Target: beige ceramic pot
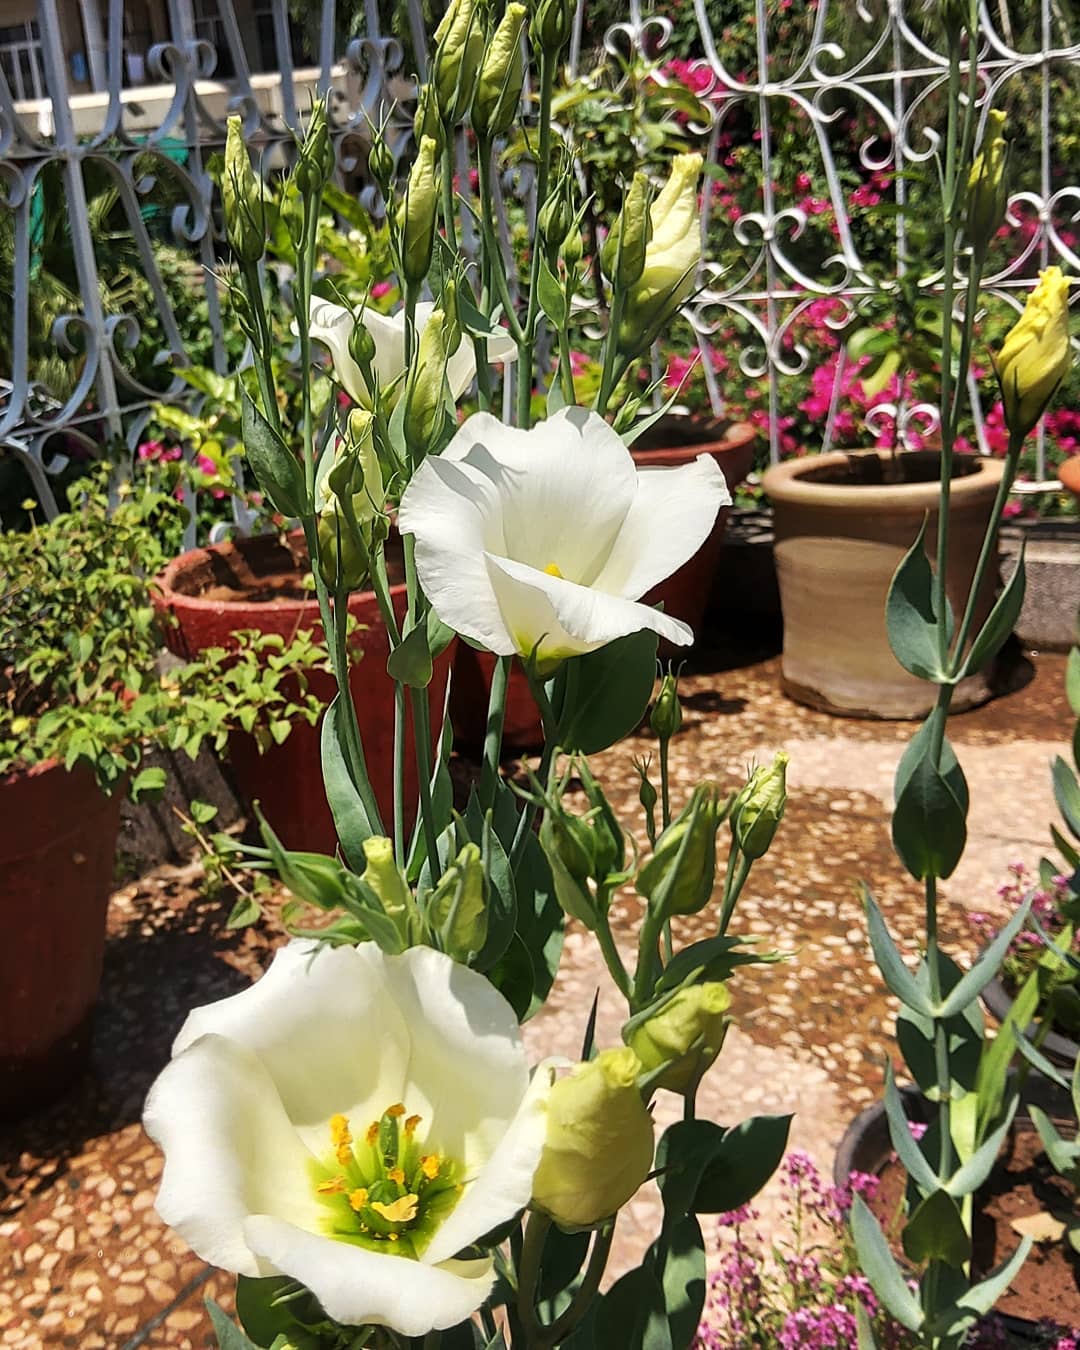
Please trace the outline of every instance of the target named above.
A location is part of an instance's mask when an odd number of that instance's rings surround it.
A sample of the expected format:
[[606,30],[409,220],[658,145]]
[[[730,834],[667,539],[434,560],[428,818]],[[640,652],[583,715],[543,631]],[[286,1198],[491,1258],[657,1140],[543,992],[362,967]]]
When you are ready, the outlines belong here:
[[[767,470],[762,486],[773,507],[776,564],[784,621],[782,680],[785,693],[811,706],[841,715],[893,719],[922,719],[934,704],[935,687],[908,674],[897,662],[888,644],[884,608],[892,575],[929,514],[925,546],[932,560],[936,547],[940,457],[936,451],[903,452],[895,462],[901,481],[886,481],[894,467],[888,452],[834,453],[788,461]],[[1002,461],[973,456],[957,456],[951,494],[947,591],[955,612],[961,614],[1004,467]],[[975,706],[992,694],[988,671],[961,682],[954,695],[954,710]],[[990,610],[998,584],[997,567],[990,569],[980,595],[974,632]]]

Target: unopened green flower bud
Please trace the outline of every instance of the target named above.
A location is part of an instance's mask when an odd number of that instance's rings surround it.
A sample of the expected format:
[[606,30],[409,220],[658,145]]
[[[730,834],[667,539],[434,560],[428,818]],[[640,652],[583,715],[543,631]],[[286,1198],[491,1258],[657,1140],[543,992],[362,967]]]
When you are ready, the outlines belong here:
[[651,190],[648,177],[643,171],[637,171],[625,195],[621,215],[611,230],[601,249],[601,264],[605,274],[613,285],[626,289],[634,286],[642,275],[645,266],[647,246],[652,235],[652,225],[649,209]]
[[415,355],[406,386],[405,399],[404,431],[407,444],[417,457],[427,453],[443,426],[446,383],[446,364],[453,352],[449,339],[453,336],[454,322],[448,320],[442,309],[434,309],[420,334]]
[[675,1092],[684,1092],[694,1087],[719,1054],[728,1022],[726,1014],[730,1005],[730,996],[725,985],[718,982],[708,982],[681,990],[653,1016],[629,1032],[628,1043],[640,1059],[644,1073],[650,1073],[667,1064],[667,1070],[653,1085]]
[[537,229],[539,241],[551,263],[556,259],[566,237],[573,225],[574,217],[565,176],[554,186],[540,209],[537,220]]
[[682,712],[677,690],[677,677],[669,672],[662,680],[660,689],[650,714],[650,727],[654,734],[662,741],[670,740],[680,729],[682,720]]
[[533,44],[550,57],[557,57],[570,39],[574,16],[574,0],[538,0],[530,25],[530,34]]
[[432,66],[432,83],[435,89],[438,106],[445,124],[452,126],[464,119],[472,101],[485,44],[484,28],[474,0],[452,0],[435,32],[436,48]]
[[1057,266],[1052,266],[1041,272],[1039,281],[1029,295],[1023,312],[1006,337],[994,364],[1000,385],[1006,423],[1013,436],[1024,437],[1033,429],[1059,386],[1071,369],[1073,356],[1069,338],[1068,280]]
[[365,324],[362,311],[357,317],[352,331],[349,336],[348,343],[348,351],[351,358],[366,376],[368,370],[375,355],[375,342]]
[[790,757],[784,752],[777,752],[772,765],[755,768],[746,785],[736,797],[731,813],[731,824],[735,842],[747,859],[758,859],[767,852],[784,814],[786,803],[786,767]]
[[621,871],[624,864],[626,847],[624,835],[617,818],[600,785],[592,774],[586,758],[575,760],[578,773],[590,807],[587,819],[593,838],[593,876],[598,880],[603,881],[609,873]]
[[315,104],[311,112],[306,133],[300,149],[294,170],[294,180],[302,193],[319,194],[334,172],[335,159],[334,148],[330,133],[326,99]]
[[379,187],[384,199],[389,200],[392,193],[396,165],[394,156],[384,136],[380,133],[374,141],[369,152],[368,167],[371,176]]
[[419,88],[416,110],[414,116],[413,127],[416,144],[419,146],[425,136],[431,138],[436,144],[437,150],[440,155],[445,145],[445,131],[436,98],[435,87],[431,84],[425,84]]
[[662,919],[697,913],[708,903],[714,887],[716,854],[716,834],[722,817],[714,789],[706,783],[696,788],[687,806],[659,837],[652,856],[640,870],[636,883],[637,891],[649,900],[651,909]]
[[262,191],[256,179],[242,131],[241,118],[235,115],[228,118],[222,189],[224,217],[227,238],[236,259],[242,263],[253,263],[262,259],[266,237]]
[[593,1061],[581,1063],[552,1086],[548,1100],[545,1144],[533,1180],[532,1206],[550,1215],[561,1228],[572,1230],[592,1227],[618,1211],[636,1192],[649,1173],[653,1158],[653,1124],[636,1085],[642,1067],[636,1054],[629,1048],[603,1050]]
[[359,589],[367,579],[369,571],[369,557],[367,549],[346,517],[336,510],[329,510],[318,516],[317,529],[319,552],[319,571],[323,581],[329,590],[335,593],[339,590],[352,591]]
[[362,846],[367,865],[361,878],[376,896],[387,916],[391,918],[408,946],[417,941],[421,927],[415,898],[404,875],[396,865],[392,841],[387,837],[373,836],[365,840]]
[[438,158],[438,146],[429,136],[421,139],[418,155],[410,172],[406,193],[399,208],[397,222],[400,235],[401,267],[403,280],[414,285],[422,281],[430,268],[432,254],[437,207],[436,167]]
[[557,807],[549,807],[544,816],[539,833],[539,841],[551,868],[557,901],[566,913],[594,931],[597,923],[596,904],[590,885],[595,866],[594,840],[587,823]]
[[646,829],[651,843],[655,845],[656,830],[655,813],[658,797],[657,792],[648,775],[648,760],[637,760],[634,765],[640,779],[638,797],[646,817]]
[[488,924],[486,884],[480,847],[471,841],[465,845],[444,872],[427,905],[426,916],[429,926],[438,936],[443,950],[455,959],[464,962],[481,950],[486,939]]
[[983,253],[1004,221],[1008,198],[1007,164],[1009,147],[1004,135],[1006,116],[1002,110],[992,109],[988,112],[986,128],[982,145],[969,174],[965,207],[965,233],[976,253]]
[[512,125],[520,103],[524,74],[524,65],[521,37],[527,13],[525,5],[512,0],[507,6],[493,36],[482,63],[471,115],[472,125],[479,136],[490,139],[506,132]]
[[584,255],[584,244],[580,227],[576,219],[574,223],[564,237],[558,254],[569,271],[573,271],[581,261]]

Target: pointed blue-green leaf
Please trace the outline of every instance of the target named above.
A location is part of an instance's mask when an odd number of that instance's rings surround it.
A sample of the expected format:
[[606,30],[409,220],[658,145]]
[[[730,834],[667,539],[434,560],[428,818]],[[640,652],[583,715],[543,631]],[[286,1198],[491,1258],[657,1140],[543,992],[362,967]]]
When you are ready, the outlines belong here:
[[983,990],[998,973],[1003,959],[1009,947],[1026,920],[1033,898],[1029,895],[1009,921],[999,932],[972,967],[959,981],[944,999],[937,1015],[944,1019],[957,1015],[980,995]]
[[1059,756],[1054,761],[1052,775],[1055,800],[1070,831],[1076,838],[1080,840],[1080,786],[1074,773],[1063,757]]
[[989,1175],[996,1161],[1010,1129],[1019,1103],[1019,1096],[1015,1095],[1010,1103],[1002,1122],[984,1141],[969,1158],[947,1182],[945,1188],[951,1196],[959,1197],[971,1194],[979,1188]]
[[886,624],[890,646],[900,665],[916,677],[938,683],[946,683],[947,675],[941,667],[937,620],[933,600],[934,577],[924,546],[927,522],[925,517],[917,538],[899,565],[890,585],[886,606]]
[[[1025,1037],[1017,1040],[1017,1048],[1022,1055],[1026,1059],[1041,1073],[1045,1075],[1048,1079],[1067,1091],[1069,1087],[1068,1081],[1055,1065],[1031,1042]],[[1031,980],[1037,980],[1037,976],[1033,973]]]
[[884,1104],[889,1128],[890,1138],[899,1160],[921,1191],[927,1194],[938,1189],[941,1183],[912,1133],[910,1122],[905,1114],[901,1095],[897,1087],[891,1061],[887,1061]]
[[1051,836],[1055,846],[1061,854],[1068,866],[1075,870],[1080,868],[1080,852],[1060,832],[1055,825],[1051,823],[1050,828]]
[[303,516],[306,509],[306,490],[303,467],[258,408],[245,389],[242,393],[242,433],[246,459],[260,487],[277,510],[289,517]]
[[1048,1157],[1056,1172],[1066,1178],[1080,1162],[1080,1143],[1065,1140],[1056,1129],[1045,1112],[1037,1106],[1030,1104],[1028,1110]]
[[857,1301],[856,1306],[857,1340],[857,1350],[878,1350],[876,1341],[869,1317],[863,1304]]
[[1026,1235],[1012,1256],[980,1283],[969,1288],[948,1308],[936,1316],[925,1330],[932,1336],[940,1338],[958,1336],[979,1317],[989,1313],[1016,1276],[1031,1250],[1032,1238]]
[[916,1296],[908,1286],[905,1276],[895,1259],[879,1223],[862,1198],[857,1194],[852,1201],[851,1226],[861,1269],[869,1280],[875,1292],[889,1313],[910,1331],[919,1331],[923,1324],[924,1316]]
[[1072,711],[1076,717],[1080,718],[1080,647],[1073,647],[1068,655],[1065,678],[1065,689],[1067,698]]
[[348,864],[354,871],[361,872],[367,867],[362,847],[363,841],[375,834],[362,801],[349,773],[342,750],[343,737],[341,696],[339,692],[325,711],[321,731],[321,754],[324,786],[334,821],[342,854]]
[[956,1269],[961,1268],[971,1257],[971,1244],[957,1202],[943,1189],[938,1189],[923,1199],[905,1224],[902,1235],[902,1246],[909,1259],[920,1265],[928,1261],[940,1261]]
[[870,942],[874,957],[886,985],[905,1005],[927,1016],[932,1015],[932,1005],[928,993],[920,987],[915,977],[907,968],[889,934],[883,917],[869,889],[863,886],[863,896],[867,917]]
[[219,1350],[258,1350],[257,1346],[231,1321],[212,1298],[206,1297],[205,1303],[217,1341]]
[[391,679],[412,688],[423,689],[431,682],[433,672],[432,655],[427,624],[422,622],[411,629],[389,655],[386,668]]
[[931,745],[926,744],[923,752],[912,766],[897,800],[892,819],[892,839],[898,855],[910,873],[919,881],[931,877],[946,878],[951,875],[963,854],[966,841],[966,784],[963,796],[958,796],[955,782],[946,777],[933,762]]
[[995,603],[982,628],[976,637],[957,677],[962,678],[980,671],[1000,649],[1011,634],[1018,618],[1023,604],[1026,582],[1025,577],[1024,546],[1022,542],[1020,555],[1013,573]]

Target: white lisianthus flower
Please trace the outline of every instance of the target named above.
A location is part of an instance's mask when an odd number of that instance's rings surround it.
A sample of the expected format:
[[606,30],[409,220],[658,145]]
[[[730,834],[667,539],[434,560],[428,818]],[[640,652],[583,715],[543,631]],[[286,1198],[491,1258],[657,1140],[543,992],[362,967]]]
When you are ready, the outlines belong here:
[[647,628],[681,646],[694,641],[689,626],[637,600],[688,560],[710,535],[719,509],[732,501],[722,472],[709,455],[677,468],[637,468],[624,442],[594,411],[566,407],[528,431],[509,427],[484,412],[468,418],[440,456],[426,459],[402,496],[398,517],[399,531],[416,536],[416,571],[441,621],[499,655],[536,653],[541,673],[568,657],[596,649],[617,638]]
[[[349,354],[349,342],[359,313],[314,295],[310,302],[310,336],[329,350],[336,378],[352,399],[363,406],[370,406],[372,396],[360,368]],[[375,353],[371,364],[381,389],[386,390],[405,371],[405,312],[403,307],[389,317],[367,307],[363,313],[363,321],[374,342]],[[475,350],[471,339],[464,334],[457,350],[447,361],[447,380],[451,396],[456,402],[466,392],[476,374]],[[517,359],[517,346],[508,332],[505,337],[490,338],[487,343],[488,361],[506,363]],[[431,301],[416,304],[416,329],[419,336],[436,307]]]
[[191,1012],[174,1045],[172,1060],[151,1088],[144,1125],[166,1156],[156,1210],[206,1262],[245,1276],[287,1275],[309,1288],[330,1317],[344,1324],[384,1324],[411,1338],[458,1324],[482,1304],[494,1281],[490,1255],[463,1252],[528,1204],[545,1134],[550,1071],[542,1065],[530,1079],[516,1018],[508,1003],[483,976],[426,947],[388,957],[372,943],[332,949],[296,941],[278,952],[268,972],[247,991]]

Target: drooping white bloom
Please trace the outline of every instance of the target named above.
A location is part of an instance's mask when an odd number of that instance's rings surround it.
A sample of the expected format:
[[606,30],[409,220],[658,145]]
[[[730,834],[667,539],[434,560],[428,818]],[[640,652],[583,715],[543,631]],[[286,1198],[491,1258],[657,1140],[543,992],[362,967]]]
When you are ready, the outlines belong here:
[[166,1155],[157,1211],[203,1259],[229,1271],[254,1277],[283,1273],[307,1285],[331,1318],[345,1324],[384,1324],[410,1337],[456,1325],[483,1303],[494,1281],[490,1256],[462,1257],[460,1253],[527,1205],[544,1138],[549,1072],[542,1066],[530,1081],[515,1014],[487,979],[431,949],[415,948],[387,957],[374,945],[315,949],[298,940],[278,952],[268,972],[250,990],[190,1013],[146,1105],[144,1126]]
[[722,471],[707,454],[680,468],[637,468],[621,438],[594,412],[567,407],[528,431],[506,426],[485,412],[467,419],[441,456],[426,459],[401,498],[398,529],[416,537],[416,564],[421,583],[442,622],[500,655],[536,653],[540,669],[642,629],[651,629],[676,644],[687,645],[694,640],[688,625],[636,601],[690,558],[710,535],[719,509],[731,500]]
[[[337,379],[352,399],[364,406],[371,406],[371,395],[361,370],[349,353],[349,342],[358,316],[353,310],[313,295],[310,302],[310,336],[329,350]],[[380,388],[386,390],[405,371],[405,308],[388,317],[368,307],[363,314],[363,321],[374,342],[375,353],[372,363]],[[477,373],[473,341],[466,335],[447,363],[447,380],[451,396],[456,401],[465,393]],[[488,339],[487,349],[489,361],[507,363],[517,359],[517,347],[510,335]],[[417,335],[423,330],[436,306],[431,302],[419,302],[416,307]]]

